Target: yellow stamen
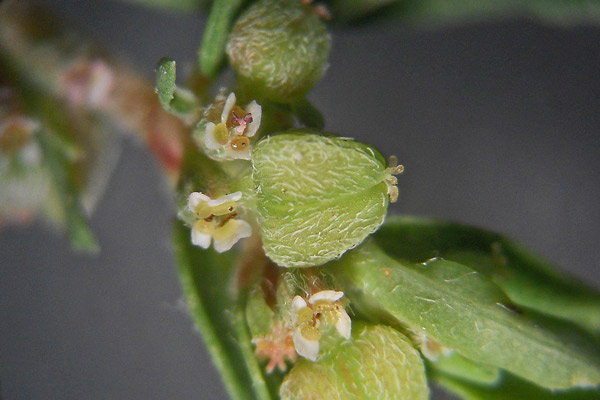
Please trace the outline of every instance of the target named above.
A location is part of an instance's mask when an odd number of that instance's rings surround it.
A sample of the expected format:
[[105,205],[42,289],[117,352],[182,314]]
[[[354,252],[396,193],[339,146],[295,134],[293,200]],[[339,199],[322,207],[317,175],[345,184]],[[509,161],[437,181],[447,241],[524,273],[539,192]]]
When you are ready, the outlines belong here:
[[331,301],[325,300],[321,300],[314,303],[313,308],[315,312],[325,313],[326,312],[334,310],[334,305]]
[[211,207],[211,211],[213,215],[217,216],[221,216],[229,214],[235,212],[237,208],[237,203],[234,201],[229,201],[217,206]]
[[297,325],[301,325],[302,324],[313,320],[313,312],[310,308],[306,307],[298,311],[296,321]]
[[215,126],[214,135],[214,137],[218,144],[225,145],[229,140],[229,133],[226,125],[222,123],[220,123]]
[[231,147],[233,150],[237,150],[239,151],[244,150],[250,146],[250,142],[248,138],[243,136],[242,136],[234,138],[231,142]]
[[212,207],[209,207],[207,203],[205,202],[200,202],[193,211],[194,211],[196,217],[202,220],[208,218],[213,215]]
[[216,229],[213,234],[214,241],[220,241],[230,237],[235,233],[238,227],[238,222],[234,219],[230,219],[222,226]]
[[321,337],[322,335],[320,331],[312,326],[308,325],[301,328],[301,334],[306,340],[313,341],[318,341]]
[[204,234],[211,234],[214,229],[213,224],[210,222],[203,219],[200,219],[194,223],[194,230]]

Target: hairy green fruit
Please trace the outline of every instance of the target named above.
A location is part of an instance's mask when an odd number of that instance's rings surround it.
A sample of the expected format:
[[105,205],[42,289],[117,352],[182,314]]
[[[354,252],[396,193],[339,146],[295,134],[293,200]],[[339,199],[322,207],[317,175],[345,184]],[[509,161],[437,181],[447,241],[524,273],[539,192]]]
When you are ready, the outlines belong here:
[[386,182],[386,164],[382,155],[370,146],[347,139],[296,132],[269,137],[258,143],[253,154],[253,177],[257,195],[257,205],[264,249],[267,255],[280,266],[293,267],[307,267],[319,265],[339,257],[346,251],[358,245],[382,224],[388,207],[388,186]]
[[298,0],[262,0],[253,5],[239,18],[232,31],[226,51],[241,83],[250,88],[255,96],[278,102],[289,103],[304,96],[320,78],[325,70],[330,47],[330,37],[320,19]]
[[351,339],[345,344],[336,346],[333,351],[317,363],[303,359],[299,360],[281,384],[280,394],[281,400],[320,399],[360,400],[376,397],[382,399],[427,400],[429,393],[423,363],[419,355],[407,338],[392,328],[380,325],[368,326],[357,324]]

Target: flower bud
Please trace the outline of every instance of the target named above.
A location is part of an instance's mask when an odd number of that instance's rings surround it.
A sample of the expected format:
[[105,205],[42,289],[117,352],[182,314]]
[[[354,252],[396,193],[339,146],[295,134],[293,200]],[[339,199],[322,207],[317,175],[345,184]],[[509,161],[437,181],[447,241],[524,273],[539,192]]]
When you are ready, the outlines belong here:
[[371,326],[358,324],[353,331],[351,341],[334,347],[329,353],[317,362],[300,359],[285,377],[280,389],[281,400],[306,399],[352,399],[378,397],[385,399],[398,399],[427,400],[429,395],[423,363],[417,351],[401,333],[389,327],[381,325]]
[[278,102],[289,103],[304,96],[309,89],[319,80],[325,70],[330,47],[330,37],[323,22],[310,9],[298,0],[261,0],[253,5],[239,18],[232,31],[227,47],[227,53],[241,83],[249,88],[254,96]]
[[266,138],[257,144],[253,157],[253,176],[257,197],[257,205],[264,249],[268,257],[281,266],[292,267],[306,267],[320,265],[339,257],[348,250],[358,245],[381,225],[385,217],[389,200],[389,173],[383,156],[370,146],[348,139],[298,132],[293,132]]

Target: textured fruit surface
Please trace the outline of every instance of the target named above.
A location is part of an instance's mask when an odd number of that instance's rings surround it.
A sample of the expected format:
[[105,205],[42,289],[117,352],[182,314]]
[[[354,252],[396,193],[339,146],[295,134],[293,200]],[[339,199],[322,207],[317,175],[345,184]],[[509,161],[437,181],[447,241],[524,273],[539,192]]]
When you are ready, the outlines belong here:
[[330,37],[323,22],[306,6],[295,0],[263,0],[252,5],[238,20],[233,29],[227,47],[227,53],[233,67],[242,83],[251,87],[254,94],[260,97],[279,102],[288,103],[300,98],[320,79],[326,68],[330,45]]
[[280,390],[281,400],[329,399],[352,400],[375,398],[382,400],[387,399],[420,400],[428,399],[429,393],[422,359],[407,338],[392,328],[380,325],[368,326],[356,324],[355,332],[350,340],[336,347],[325,357],[316,363],[303,359],[299,360],[284,380]]
[[386,214],[388,202],[387,187],[384,181],[386,164],[381,154],[369,146],[347,139],[328,137],[297,132],[279,135],[264,139],[256,147],[253,157],[253,177],[257,194],[257,204],[265,251],[268,256],[279,265],[289,267],[306,267],[318,265],[339,257],[346,251],[358,245],[381,225]]

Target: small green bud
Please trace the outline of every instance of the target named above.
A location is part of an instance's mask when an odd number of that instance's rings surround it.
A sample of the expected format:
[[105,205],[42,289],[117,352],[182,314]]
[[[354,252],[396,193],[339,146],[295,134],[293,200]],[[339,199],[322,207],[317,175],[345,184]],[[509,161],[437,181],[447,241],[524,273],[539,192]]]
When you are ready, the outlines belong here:
[[253,157],[253,177],[257,195],[257,205],[264,249],[267,255],[280,266],[293,267],[306,267],[320,265],[339,257],[348,250],[358,245],[381,225],[386,214],[390,191],[388,171],[383,156],[370,146],[348,139],[298,132],[293,132],[266,138],[257,144]]
[[176,87],[175,81],[176,77],[176,62],[165,57],[159,61],[156,72],[157,78],[156,91],[158,95],[159,102],[166,110],[170,110],[170,104],[173,100]]
[[198,102],[193,93],[187,90],[177,87],[175,82],[176,78],[176,62],[168,58],[164,57],[159,62],[156,72],[156,92],[161,106],[167,111],[193,121],[196,117]]
[[376,397],[386,399],[426,400],[429,394],[423,363],[418,353],[405,336],[393,329],[384,325],[369,326],[356,324],[350,341],[342,345],[335,346],[328,355],[317,362],[300,359],[286,376],[280,388],[280,396],[281,400],[308,399],[325,399],[356,400]]
[[320,78],[326,69],[330,45],[330,37],[323,22],[310,9],[298,0],[261,0],[250,7],[238,20],[234,27],[227,45],[227,53],[241,83],[251,89],[253,95],[278,102],[289,103],[304,96]]

